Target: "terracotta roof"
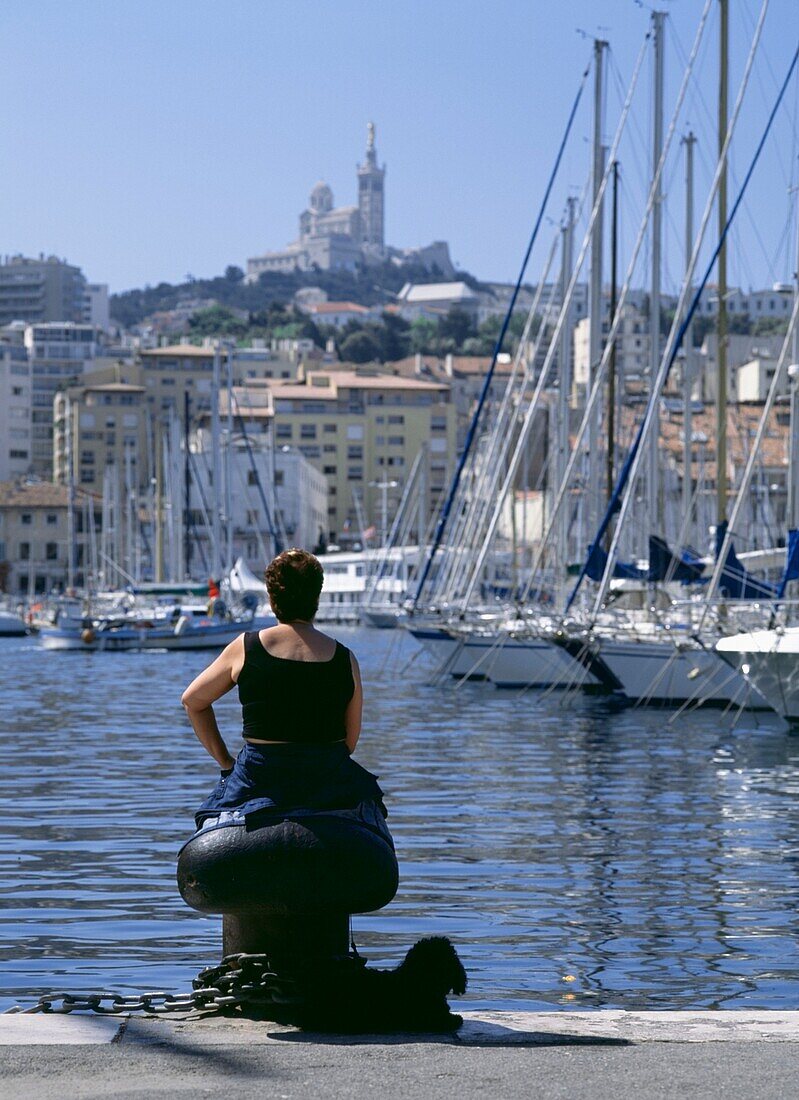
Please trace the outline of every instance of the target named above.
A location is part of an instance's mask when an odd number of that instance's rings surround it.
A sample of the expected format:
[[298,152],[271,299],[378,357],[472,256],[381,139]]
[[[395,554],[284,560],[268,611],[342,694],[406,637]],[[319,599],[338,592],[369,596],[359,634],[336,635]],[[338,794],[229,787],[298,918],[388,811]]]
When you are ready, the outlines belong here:
[[[0,482],[0,507],[20,507],[41,508],[66,507],[68,502],[68,491],[66,486],[49,482],[20,480]],[[88,494],[81,490],[76,490],[80,498]]]
[[342,312],[351,312],[360,314],[364,314],[369,312],[368,308],[356,303],[348,301],[338,302],[332,302],[329,301],[316,304],[309,304],[306,308],[306,312],[312,313],[323,314]]
[[[321,375],[330,376],[338,388],[371,389],[395,389],[433,391],[445,391],[449,387],[445,384],[414,378],[376,372],[372,374],[363,374],[344,365],[344,369],[329,371],[312,371],[307,373],[308,383],[304,389],[313,393],[323,392],[326,387],[313,385],[312,379]],[[275,389],[276,397],[280,392],[276,385]]]
[[[733,475],[738,479],[751,451],[763,409],[763,403],[729,404],[727,412],[728,485],[733,486]],[[761,446],[758,468],[768,471],[783,471],[787,468],[789,441],[788,408],[786,404],[778,404],[772,409]],[[704,447],[704,477],[711,485],[716,483],[716,415],[714,405],[707,404],[691,415],[691,434],[702,435],[708,440]],[[681,408],[661,412],[661,450],[667,453],[666,461],[678,470],[682,470],[683,448],[682,430],[683,416]],[[631,439],[643,413],[643,404],[633,408],[625,406],[622,411],[622,422],[619,437],[624,440]],[[696,478],[700,473],[701,447],[696,442],[693,447],[692,476]],[[622,445],[620,454],[626,453],[626,448]]]

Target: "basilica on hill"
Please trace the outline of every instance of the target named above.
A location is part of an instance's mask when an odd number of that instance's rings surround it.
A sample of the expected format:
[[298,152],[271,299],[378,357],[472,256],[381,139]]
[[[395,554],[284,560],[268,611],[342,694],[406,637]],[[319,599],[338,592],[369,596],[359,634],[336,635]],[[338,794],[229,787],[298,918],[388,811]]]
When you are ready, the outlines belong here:
[[367,144],[363,162],[357,166],[357,205],[335,207],[332,189],[323,180],[316,184],[311,193],[308,206],[299,216],[299,238],[283,250],[267,252],[247,260],[247,282],[256,282],[264,272],[353,270],[364,264],[380,263],[389,260],[420,263],[431,271],[437,268],[444,276],[451,276],[453,269],[447,243],[440,241],[423,248],[399,249],[386,246],[384,235],[384,204],[386,167],[379,165],[375,143],[375,125],[370,122],[367,129]]

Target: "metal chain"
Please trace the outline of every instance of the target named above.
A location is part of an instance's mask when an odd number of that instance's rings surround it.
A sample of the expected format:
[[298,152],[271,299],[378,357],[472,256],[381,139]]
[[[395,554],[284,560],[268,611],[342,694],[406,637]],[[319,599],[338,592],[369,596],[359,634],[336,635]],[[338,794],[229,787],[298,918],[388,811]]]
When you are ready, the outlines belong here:
[[[126,996],[113,992],[79,994],[57,991],[40,996],[36,1004],[28,1008],[17,1006],[7,1009],[6,1013],[65,1013],[88,1011],[100,1014],[117,1014],[133,1012],[156,1014],[197,1011],[208,1013],[224,1012],[239,1007],[291,1006],[303,1003],[297,975],[276,972],[267,955],[240,953],[225,956],[219,964],[202,969],[192,983],[192,992],[174,994],[158,991]],[[363,964],[363,960],[358,956],[354,961]]]

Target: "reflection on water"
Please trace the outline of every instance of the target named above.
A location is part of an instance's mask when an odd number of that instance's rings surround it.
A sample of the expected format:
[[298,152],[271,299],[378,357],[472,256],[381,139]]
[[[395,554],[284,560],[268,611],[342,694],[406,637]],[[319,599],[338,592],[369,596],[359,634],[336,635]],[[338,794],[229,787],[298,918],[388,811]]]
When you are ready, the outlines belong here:
[[[796,948],[799,893],[799,745],[775,719],[747,716],[736,727],[717,711],[682,717],[672,726],[661,711],[615,709],[601,699],[562,700],[533,693],[502,693],[482,685],[428,687],[429,667],[405,634],[341,629],[336,633],[361,656],[367,691],[366,729],[357,757],[382,778],[401,861],[401,891],[386,911],[354,918],[356,938],[372,962],[393,962],[420,935],[440,932],[454,939],[471,975],[469,1002],[493,1007],[596,1006],[672,1008],[795,1006],[799,994]],[[178,702],[182,688],[205,663],[204,654],[82,654],[41,652],[30,639],[0,641],[1,710],[5,796],[0,807],[0,1000],[5,1004],[54,988],[163,989],[186,986],[194,973],[221,953],[220,921],[187,910],[174,883],[176,850],[192,830],[192,812],[215,780],[214,766],[196,743]],[[234,744],[238,718],[235,694],[219,705],[220,721]]]

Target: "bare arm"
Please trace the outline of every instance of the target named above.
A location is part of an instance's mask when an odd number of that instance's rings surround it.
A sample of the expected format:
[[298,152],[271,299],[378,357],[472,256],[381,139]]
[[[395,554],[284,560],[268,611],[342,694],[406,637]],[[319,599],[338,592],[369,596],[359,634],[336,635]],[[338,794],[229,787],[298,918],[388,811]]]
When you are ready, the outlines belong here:
[[363,693],[359,666],[355,655],[350,653],[354,685],[354,692],[345,712],[345,742],[348,750],[351,754],[356,746],[361,732],[363,700]]
[[184,692],[181,699],[197,738],[222,769],[232,768],[234,761],[220,733],[213,709],[213,703],[234,687],[244,662],[244,642],[242,634],[226,647],[216,660],[197,676]]

